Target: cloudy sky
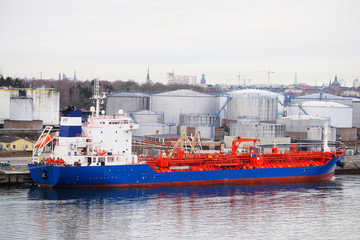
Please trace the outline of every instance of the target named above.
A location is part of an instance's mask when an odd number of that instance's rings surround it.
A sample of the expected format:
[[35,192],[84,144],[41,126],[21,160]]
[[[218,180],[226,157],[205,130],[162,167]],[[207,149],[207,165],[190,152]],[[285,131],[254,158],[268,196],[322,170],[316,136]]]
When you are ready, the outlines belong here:
[[174,70],[175,74],[196,75],[199,81],[201,74],[205,73],[208,84],[225,83],[234,84],[238,82],[237,74],[243,75],[254,84],[268,83],[268,70],[274,72],[270,77],[271,83],[293,83],[297,71],[298,82],[320,85],[333,79],[336,74],[350,86],[353,80],[360,77],[360,0],[303,0],[299,1],[277,0],[183,0],[179,1],[163,0],[86,0],[82,1],[68,0],[53,1],[41,0],[0,0],[0,65],[4,76],[33,77],[40,78],[41,71],[44,79],[57,78],[60,72],[72,77],[76,69],[78,79],[126,80],[132,79],[140,83],[145,82],[148,65],[150,66],[150,76],[153,81],[165,83],[166,73]]

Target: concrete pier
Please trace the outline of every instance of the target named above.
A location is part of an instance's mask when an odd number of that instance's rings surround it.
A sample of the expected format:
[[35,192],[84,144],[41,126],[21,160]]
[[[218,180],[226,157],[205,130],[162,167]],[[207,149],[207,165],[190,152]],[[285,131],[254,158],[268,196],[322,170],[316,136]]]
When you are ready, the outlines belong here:
[[344,165],[344,167],[343,168],[339,167],[337,167],[335,171],[335,175],[344,174],[360,174],[360,156],[358,155],[354,156],[346,156],[343,161]]
[[20,185],[27,184],[31,185],[35,183],[34,182],[30,175],[29,171],[19,171],[7,170],[4,170],[0,171],[0,185]]

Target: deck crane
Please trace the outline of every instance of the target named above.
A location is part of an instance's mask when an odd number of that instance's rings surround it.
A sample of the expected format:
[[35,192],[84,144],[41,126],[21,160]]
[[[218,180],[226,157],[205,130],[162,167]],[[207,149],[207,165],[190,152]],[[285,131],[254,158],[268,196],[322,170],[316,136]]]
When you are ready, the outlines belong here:
[[179,138],[172,149],[171,150],[168,155],[168,157],[172,157],[174,154],[175,150],[180,148],[181,149],[186,153],[187,153],[186,148],[184,148],[184,146],[191,145],[191,143],[189,139],[186,134],[185,130],[183,128],[181,131],[181,134]]
[[192,154],[196,153],[195,148],[195,147],[197,143],[200,148],[201,151],[202,149],[200,134],[198,131],[196,131],[192,140],[191,147],[191,153],[194,153]]
[[[172,149],[171,150],[168,155],[168,157],[173,157],[174,153],[177,150],[175,149],[180,149],[185,153],[195,154],[196,153],[195,148],[197,142],[200,147],[200,151],[202,149],[200,135],[198,131],[197,130],[191,142],[189,138],[188,138],[184,129],[182,129],[181,132],[181,134],[179,138]],[[190,152],[187,151],[187,146],[190,146]]]

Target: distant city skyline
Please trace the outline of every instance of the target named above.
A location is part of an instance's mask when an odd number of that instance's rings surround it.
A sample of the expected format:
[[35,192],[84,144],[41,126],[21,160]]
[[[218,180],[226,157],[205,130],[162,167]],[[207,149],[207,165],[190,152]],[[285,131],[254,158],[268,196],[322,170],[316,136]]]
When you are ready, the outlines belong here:
[[268,71],[275,72],[270,75],[270,84],[290,84],[295,82],[316,85],[328,84],[337,75],[339,80],[344,80],[347,86],[351,86],[354,79],[360,79],[360,32],[358,28],[360,21],[360,2],[355,0],[333,1],[318,0],[292,1],[277,0],[213,1],[167,1],[163,0],[153,1],[117,1],[113,0],[103,1],[91,0],[87,1],[3,0],[0,3],[0,65],[3,76],[44,79],[58,79],[59,72],[68,76],[73,76],[75,70],[77,80],[90,80],[96,78],[110,81],[131,79],[139,83],[145,83],[148,69],[152,82],[166,83],[167,73],[173,70],[176,74],[196,76],[199,82],[204,73],[208,84],[239,84],[239,75],[245,77],[250,84],[268,84]]

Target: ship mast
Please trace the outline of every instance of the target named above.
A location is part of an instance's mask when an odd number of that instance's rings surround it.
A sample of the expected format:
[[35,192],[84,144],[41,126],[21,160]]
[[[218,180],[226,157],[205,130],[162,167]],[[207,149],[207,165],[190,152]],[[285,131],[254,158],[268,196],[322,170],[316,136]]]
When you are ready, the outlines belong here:
[[330,152],[330,149],[328,145],[328,122],[326,121],[324,125],[323,134],[323,151],[326,152]]
[[103,98],[100,96],[100,92],[99,81],[98,79],[94,79],[94,93],[92,97],[91,98],[91,99],[96,101],[95,110],[96,117],[99,117],[100,109],[100,100]]
[[99,85],[99,81],[100,80],[96,79],[94,81],[94,98],[96,101],[96,117],[99,117],[100,105],[100,100]]

